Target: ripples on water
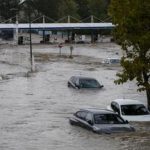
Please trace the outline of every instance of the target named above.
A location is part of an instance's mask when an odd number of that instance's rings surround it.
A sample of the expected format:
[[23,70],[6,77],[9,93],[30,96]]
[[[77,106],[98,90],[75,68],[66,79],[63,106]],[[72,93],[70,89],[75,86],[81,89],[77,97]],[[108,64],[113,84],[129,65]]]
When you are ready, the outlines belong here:
[[[110,135],[98,135],[79,127],[69,126],[68,119],[77,109],[90,106],[104,108],[114,99],[123,97],[137,99],[145,102],[146,98],[144,93],[137,93],[135,83],[128,83],[124,85],[117,86],[113,83],[116,73],[119,68],[115,66],[111,69],[106,66],[104,67],[90,57],[91,64],[84,62],[89,60],[89,57],[80,58],[80,63],[77,63],[79,58],[67,61],[64,58],[58,61],[38,62],[37,64],[38,72],[33,75],[35,76],[27,77],[22,73],[15,78],[13,73],[13,77],[11,80],[3,81],[0,84],[0,137],[0,150],[49,150],[47,149],[62,150],[113,150],[148,150],[150,146],[149,142],[150,136],[150,123],[132,123],[135,127],[137,131],[133,133],[118,134]],[[98,91],[96,90],[91,91],[87,90],[75,90],[67,87],[67,82],[71,75],[81,75],[95,77],[104,85],[103,89]]]

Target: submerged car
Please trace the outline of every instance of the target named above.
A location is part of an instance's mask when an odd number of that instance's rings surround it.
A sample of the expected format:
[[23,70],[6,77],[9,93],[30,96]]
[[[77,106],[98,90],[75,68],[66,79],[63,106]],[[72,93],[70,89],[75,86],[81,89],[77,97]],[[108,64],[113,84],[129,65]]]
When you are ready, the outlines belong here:
[[68,87],[70,87],[78,89],[84,88],[91,89],[89,88],[95,89],[99,89],[103,87],[104,86],[100,84],[96,79],[87,77],[76,76],[72,76],[69,80],[68,83]]
[[103,109],[90,108],[86,109],[82,109],[76,112],[69,120],[70,124],[72,125],[76,125],[87,129],[99,134],[103,133],[108,134],[114,133],[127,132],[131,132],[136,130],[128,123],[128,122],[123,119],[117,114],[112,111],[107,110]]
[[120,60],[121,62],[120,58],[108,58],[102,61],[104,62],[101,63],[106,64],[120,64]]
[[150,121],[150,113],[149,111],[144,104],[139,101],[135,100],[127,99],[117,99],[112,101],[110,106],[107,106],[107,109],[112,110],[118,114],[124,119],[130,121]]

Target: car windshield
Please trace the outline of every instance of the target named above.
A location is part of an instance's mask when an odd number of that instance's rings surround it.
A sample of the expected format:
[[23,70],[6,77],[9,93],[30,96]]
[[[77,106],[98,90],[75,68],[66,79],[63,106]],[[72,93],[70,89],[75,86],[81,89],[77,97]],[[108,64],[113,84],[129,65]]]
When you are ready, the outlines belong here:
[[100,86],[100,85],[97,80],[93,79],[80,79],[79,82],[80,87],[83,88],[99,88]]
[[134,105],[122,105],[121,108],[122,115],[145,115],[149,114],[149,112],[146,107],[142,104],[136,104]]
[[115,114],[95,114],[94,116],[94,120],[95,124],[125,124],[125,122],[119,115]]

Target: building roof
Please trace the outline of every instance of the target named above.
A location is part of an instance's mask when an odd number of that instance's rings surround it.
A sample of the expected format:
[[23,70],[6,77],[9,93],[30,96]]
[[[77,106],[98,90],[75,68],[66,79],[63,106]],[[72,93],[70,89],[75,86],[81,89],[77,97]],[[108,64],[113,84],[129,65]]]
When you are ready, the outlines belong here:
[[[111,23],[31,23],[31,28],[34,29],[46,29],[53,30],[58,29],[62,30],[71,29],[111,29],[115,27],[116,26]],[[0,25],[0,29],[17,29],[15,28],[24,29],[29,29],[29,23],[25,23],[13,24],[5,24],[1,23]]]

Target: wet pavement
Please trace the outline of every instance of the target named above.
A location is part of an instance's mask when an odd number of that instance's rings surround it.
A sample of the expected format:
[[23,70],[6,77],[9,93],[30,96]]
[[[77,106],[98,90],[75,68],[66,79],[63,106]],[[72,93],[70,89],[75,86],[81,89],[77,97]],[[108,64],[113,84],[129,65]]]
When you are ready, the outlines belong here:
[[[26,73],[30,69],[28,62],[24,66],[25,63],[21,61],[22,65],[14,65],[12,69],[6,61],[0,64],[0,66],[4,66],[2,70],[2,79],[0,82],[0,150],[47,150],[51,149],[58,150],[104,150],[149,150],[150,144],[149,145],[150,133],[150,123],[131,123],[136,128],[136,132],[132,133],[105,135],[98,135],[79,127],[70,126],[68,122],[68,118],[71,117],[74,112],[80,108],[87,107],[94,107],[105,108],[113,99],[120,98],[127,98],[136,99],[146,103],[146,98],[145,93],[138,93],[136,90],[136,86],[134,82],[129,82],[123,85],[115,85],[113,81],[116,79],[115,73],[122,69],[117,65],[105,65],[101,63],[101,59],[111,56],[121,55],[118,45],[109,44],[97,45],[87,45],[83,46],[81,45],[75,46],[74,56],[71,60],[69,57],[69,46],[64,47],[61,58],[58,54],[59,49],[55,46],[34,46],[35,63],[36,72],[32,74]],[[73,75],[82,75],[96,78],[99,82],[103,84],[104,88],[100,90],[77,90],[67,87],[67,80]],[[28,56],[28,51],[26,46],[24,47],[17,47],[14,52],[16,54],[16,49],[22,52],[26,52],[26,56]],[[20,58],[24,58],[21,54]]]

